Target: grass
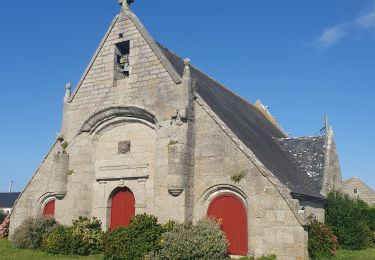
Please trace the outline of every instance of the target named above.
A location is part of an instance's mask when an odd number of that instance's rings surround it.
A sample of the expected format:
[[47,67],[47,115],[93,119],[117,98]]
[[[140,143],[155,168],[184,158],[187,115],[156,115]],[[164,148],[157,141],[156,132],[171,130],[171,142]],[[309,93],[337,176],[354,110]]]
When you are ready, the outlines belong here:
[[[43,260],[52,259],[63,260],[100,260],[103,258],[101,255],[84,257],[80,256],[56,256],[48,254],[44,252],[29,250],[20,249],[14,248],[10,242],[6,240],[0,240],[0,259],[9,260]],[[375,248],[371,248],[373,249],[369,249],[358,251],[338,250],[336,257],[332,258],[327,258],[333,260],[371,260],[375,259]]]
[[90,256],[86,257],[78,256],[56,256],[48,254],[44,252],[30,250],[26,250],[14,248],[10,242],[6,240],[0,240],[0,259],[9,260],[45,260],[49,259],[68,260],[99,260],[103,258],[103,257],[99,255],[97,256]]
[[[337,255],[336,257],[326,258],[326,260],[375,260],[375,247],[371,249],[361,250],[357,251],[343,250],[339,250],[337,251]],[[243,257],[245,258],[234,259],[237,260],[249,260],[254,259],[249,257]],[[266,259],[273,259],[271,258],[263,258]]]
[[333,258],[329,258],[329,259],[340,260],[371,260],[375,259],[375,248],[371,248],[369,249],[356,251],[346,250],[338,250],[337,252],[337,256]]

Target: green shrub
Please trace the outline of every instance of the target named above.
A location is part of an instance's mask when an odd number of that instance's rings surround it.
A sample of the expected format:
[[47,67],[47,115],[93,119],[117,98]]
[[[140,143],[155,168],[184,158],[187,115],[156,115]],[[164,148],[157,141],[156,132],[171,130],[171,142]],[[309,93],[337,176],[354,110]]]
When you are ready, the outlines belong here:
[[14,235],[12,239],[13,243],[17,248],[30,249],[40,249],[43,241],[44,236],[51,231],[56,224],[55,218],[28,218],[15,230]]
[[73,254],[73,247],[72,243],[73,239],[73,232],[71,227],[67,227],[59,225],[53,229],[44,237],[42,245],[42,250],[51,254],[61,254],[66,255]]
[[152,252],[157,252],[160,248],[160,244],[161,236],[164,230],[162,226],[157,223],[157,218],[146,214],[134,216],[127,228],[121,227],[112,231],[107,233],[104,240],[104,259],[119,260],[127,260],[144,259],[147,253]]
[[308,229],[308,250],[311,258],[318,259],[331,256],[332,255],[336,255],[337,238],[333,234],[330,228],[318,221],[314,220],[313,219]]
[[171,220],[169,221],[165,224],[164,225],[163,227],[165,232],[171,231],[176,224],[176,222]]
[[354,250],[368,248],[371,244],[371,231],[368,225],[369,221],[368,210],[368,205],[363,201],[356,199],[352,199],[347,195],[337,191],[333,191],[328,194],[325,218],[325,222],[332,230],[335,235],[337,235],[339,242],[339,246],[344,249],[349,249]]
[[277,258],[277,257],[274,253],[273,255],[263,256],[257,259],[258,260],[276,260]]
[[158,260],[159,259],[215,259],[219,260],[228,258],[227,249],[228,244],[224,232],[220,229],[220,225],[212,219],[202,219],[195,225],[190,223],[182,224],[175,224],[171,230],[163,234],[161,242],[162,248],[157,255]]
[[105,234],[103,243],[104,259],[109,259],[113,260],[122,259],[128,259],[125,256],[126,252],[123,252],[124,248],[125,248],[127,243],[128,243],[128,237],[127,228],[123,227],[119,227],[114,230],[110,231]]
[[72,241],[73,251],[75,254],[82,255],[98,254],[102,252],[103,241],[104,233],[101,228],[101,221],[95,218],[91,219],[84,217],[80,217],[76,220],[73,220],[72,231]]
[[375,231],[375,206],[371,206],[373,207],[369,207],[367,211],[368,220],[368,224],[371,230],[374,231]]
[[72,254],[83,255],[98,254],[102,252],[102,248],[104,232],[101,229],[101,222],[95,218],[91,219],[83,217],[79,217],[79,218],[73,221],[73,225],[68,227],[59,225],[54,228],[44,237],[42,246],[42,250],[52,254]]

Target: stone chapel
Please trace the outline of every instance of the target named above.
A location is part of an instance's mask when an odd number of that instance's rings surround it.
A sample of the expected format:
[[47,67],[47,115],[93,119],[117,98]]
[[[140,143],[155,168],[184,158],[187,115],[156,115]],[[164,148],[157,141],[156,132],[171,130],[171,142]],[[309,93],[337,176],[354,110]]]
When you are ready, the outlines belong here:
[[230,243],[228,250],[230,254],[259,256],[275,253],[279,259],[308,259],[307,244],[307,225],[309,216],[324,219],[324,207],[327,191],[341,186],[341,175],[332,128],[327,122],[324,135],[295,138],[289,138],[262,103],[251,104],[191,64],[189,59],[183,59],[153,39],[130,8],[132,0],[121,0],[122,10],[114,19],[77,86],[72,93],[70,84],[66,86],[61,133],[16,202],[11,215],[10,235],[29,216],[54,216],[60,223],[67,224],[80,216],[100,218],[105,230],[127,225],[134,214],[145,213],[157,216],[161,224],[173,219],[178,222],[193,221],[209,216],[221,219],[223,229]]

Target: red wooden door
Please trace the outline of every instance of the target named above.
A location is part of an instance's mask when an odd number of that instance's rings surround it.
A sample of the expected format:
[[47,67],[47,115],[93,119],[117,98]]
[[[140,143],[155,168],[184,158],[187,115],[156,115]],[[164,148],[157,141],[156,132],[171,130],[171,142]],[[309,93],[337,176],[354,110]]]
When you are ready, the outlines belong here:
[[111,217],[111,221],[110,228],[111,230],[121,226],[125,227],[129,225],[130,221],[135,215],[135,199],[133,193],[128,189],[125,188],[118,191],[114,194],[112,198]]
[[247,217],[246,210],[244,206],[240,200],[234,196],[230,195],[223,195],[214,199],[211,203],[208,209],[208,216],[219,220],[222,224],[222,229],[225,233],[228,241],[229,241],[228,253],[234,255],[248,255],[248,244],[247,221]]
[[44,207],[43,214],[44,217],[53,217],[55,213],[55,200],[53,200],[49,201]]

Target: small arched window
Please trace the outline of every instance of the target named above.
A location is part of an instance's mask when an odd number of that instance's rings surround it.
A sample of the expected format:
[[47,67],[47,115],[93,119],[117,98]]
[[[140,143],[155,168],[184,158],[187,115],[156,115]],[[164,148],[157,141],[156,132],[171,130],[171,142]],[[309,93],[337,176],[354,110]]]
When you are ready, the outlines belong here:
[[45,204],[43,212],[43,216],[46,217],[53,217],[55,214],[55,200],[53,200],[55,199],[51,200]]

